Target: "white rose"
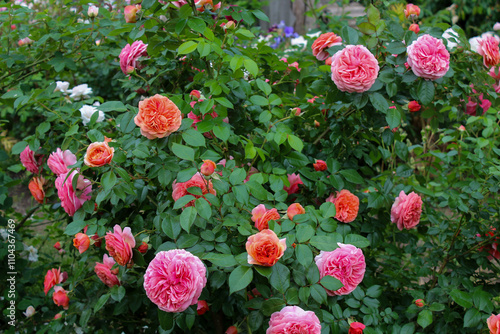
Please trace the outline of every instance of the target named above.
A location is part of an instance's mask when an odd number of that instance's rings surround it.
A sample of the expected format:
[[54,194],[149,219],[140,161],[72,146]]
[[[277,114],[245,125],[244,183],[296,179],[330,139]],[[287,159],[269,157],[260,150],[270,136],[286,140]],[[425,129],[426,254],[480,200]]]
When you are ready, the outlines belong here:
[[68,90],[69,86],[69,82],[63,81],[56,81],[56,89],[55,87],[54,92],[58,92],[58,91],[62,92],[66,94],[70,91]]
[[92,88],[89,88],[87,84],[84,84],[76,86],[72,89],[67,91],[71,93],[70,98],[72,98],[75,100],[79,100],[83,97],[84,98],[89,98],[92,93]]
[[30,317],[34,315],[35,313],[35,308],[33,306],[29,306],[26,310],[27,311],[23,312],[24,315],[29,318]]
[[83,107],[79,109],[81,113],[82,120],[84,125],[87,125],[90,121],[92,116],[95,112],[99,112],[98,119],[97,117],[96,123],[101,122],[103,121],[105,117],[104,113],[93,106],[88,105],[84,105]]

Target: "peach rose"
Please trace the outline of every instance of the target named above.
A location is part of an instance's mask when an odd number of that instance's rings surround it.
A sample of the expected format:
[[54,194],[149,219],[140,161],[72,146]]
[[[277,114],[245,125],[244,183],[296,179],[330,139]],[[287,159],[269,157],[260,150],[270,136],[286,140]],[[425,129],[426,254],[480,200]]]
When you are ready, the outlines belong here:
[[113,157],[114,153],[114,148],[109,146],[108,143],[111,139],[105,137],[105,142],[95,142],[90,144],[87,149],[86,153],[84,157],[84,162],[87,166],[92,167],[100,167],[110,163]]
[[45,193],[43,188],[46,183],[46,180],[41,176],[37,176],[39,177],[33,177],[29,184],[29,189],[32,195],[38,203],[43,203],[44,197],[45,197]]
[[327,165],[325,161],[321,160],[316,160],[316,161],[313,165],[315,171],[323,171],[327,169]]
[[391,219],[392,223],[396,223],[399,230],[415,228],[419,222],[422,210],[422,205],[423,203],[421,198],[417,193],[412,192],[407,196],[404,191],[401,191],[399,195],[396,199],[391,209]]
[[39,172],[39,168],[41,165],[43,156],[41,155],[35,155],[34,151],[30,150],[29,145],[21,152],[20,156],[20,160],[24,167],[29,171],[34,174],[38,174]]
[[256,228],[260,231],[267,229],[268,229],[268,224],[270,220],[276,220],[276,221],[280,219],[280,215],[279,214],[275,208],[268,210],[265,208],[264,204],[260,204],[252,210],[252,220],[255,224]]
[[352,222],[357,216],[359,209],[359,199],[356,195],[352,194],[349,190],[344,189],[339,192],[337,192],[335,197],[333,193],[325,200],[335,204],[336,209],[336,213],[335,218],[341,222],[348,223]]
[[130,6],[125,6],[124,11],[124,15],[126,23],[136,23],[136,13],[141,9],[141,5],[128,5]]
[[330,56],[326,49],[331,47],[335,45],[341,45],[342,41],[341,37],[332,32],[322,34],[316,39],[312,45],[313,54],[317,59],[321,61],[325,60]]
[[279,239],[273,230],[265,229],[258,233],[249,237],[246,243],[246,249],[248,253],[248,263],[263,266],[273,266],[283,255],[286,248],[286,238]]
[[417,24],[411,24],[409,28],[409,30],[415,32],[413,33],[418,34],[420,30],[419,25]]
[[209,160],[203,160],[203,163],[200,169],[202,175],[209,176],[213,174],[216,168],[216,164],[213,161]]
[[332,59],[331,70],[332,74],[331,77],[339,90],[352,93],[357,92],[361,93],[369,90],[377,78],[379,70],[378,62],[374,55],[364,46],[360,45],[349,45],[342,50],[334,54]]
[[65,310],[67,310],[69,306],[69,296],[68,298],[67,293],[62,287],[58,286],[57,285],[54,289],[55,291],[52,298],[53,298],[54,303],[58,306],[62,306]]
[[487,35],[483,38],[478,39],[478,47],[477,51],[483,58],[483,64],[487,67],[495,66],[500,63],[500,59],[499,40],[497,37],[491,35]]
[[490,334],[500,334],[500,314],[496,315],[492,314],[487,320],[488,329],[490,330]]
[[80,254],[81,254],[87,250],[89,248],[90,244],[90,239],[86,234],[82,233],[78,233],[75,236],[74,240],[73,238],[73,244],[78,250]]
[[181,112],[175,104],[171,100],[164,96],[158,94],[139,102],[139,112],[134,119],[135,124],[140,127],[141,134],[149,139],[163,138],[178,130],[181,126],[182,118]]
[[103,263],[96,262],[94,269],[95,273],[104,284],[111,288],[116,285],[120,285],[118,278],[111,270],[115,263],[114,259],[106,254],[104,254],[103,259]]
[[303,214],[305,213],[305,209],[298,203],[294,203],[290,205],[287,210],[287,215],[290,220],[293,220],[293,217],[298,214]]
[[448,72],[449,68],[450,54],[441,40],[426,34],[424,34],[407,47],[408,59],[408,64],[415,75],[428,80],[435,80],[444,76]]
[[404,9],[404,14],[406,18],[416,19],[420,14],[420,8],[417,6],[410,3],[408,4],[407,5],[405,11]]
[[124,266],[132,261],[133,254],[132,250],[136,245],[134,236],[132,235],[130,227],[125,227],[122,232],[122,228],[118,225],[114,225],[114,232],[107,232],[105,237],[106,245],[106,249],[109,253],[119,265]]
[[[173,183],[173,189],[172,196],[175,201],[186,195],[191,195],[197,198],[203,197],[209,193],[216,195],[216,191],[213,188],[213,183],[209,180],[205,180],[201,174],[196,173],[191,179],[185,182],[177,183],[175,180]],[[189,193],[187,189],[191,187],[197,187],[201,189],[203,195],[197,195]],[[195,200],[192,200],[185,205],[185,207],[194,206],[195,204]],[[206,188],[208,184],[208,189]]]

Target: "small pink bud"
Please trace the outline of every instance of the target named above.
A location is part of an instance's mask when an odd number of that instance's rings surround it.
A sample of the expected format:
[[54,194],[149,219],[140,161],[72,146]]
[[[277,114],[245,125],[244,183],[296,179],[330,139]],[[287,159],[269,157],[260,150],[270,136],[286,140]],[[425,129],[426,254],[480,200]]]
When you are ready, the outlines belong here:
[[206,176],[209,176],[213,174],[216,168],[216,164],[213,161],[209,160],[204,160],[202,165],[200,169],[201,173]]
[[295,107],[297,108],[294,108],[290,111],[292,111],[292,115],[299,116],[301,115],[301,108]]
[[420,308],[424,306],[424,301],[422,299],[418,299],[415,301],[415,305]]
[[196,90],[192,90],[190,93],[190,96],[191,100],[196,101],[199,99],[200,99],[201,95],[200,91]]
[[466,131],[466,128],[462,125],[461,124],[458,128],[458,130],[462,132]]

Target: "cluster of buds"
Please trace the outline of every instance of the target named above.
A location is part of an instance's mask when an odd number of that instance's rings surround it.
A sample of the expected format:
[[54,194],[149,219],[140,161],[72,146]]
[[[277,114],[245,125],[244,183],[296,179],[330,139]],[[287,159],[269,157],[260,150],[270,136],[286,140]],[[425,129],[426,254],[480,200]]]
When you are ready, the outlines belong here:
[[409,30],[415,32],[415,34],[418,34],[420,30],[419,25],[414,21],[419,17],[420,13],[420,8],[417,6],[410,3],[408,3],[404,12],[404,14],[406,18],[411,20],[414,22],[410,25]]

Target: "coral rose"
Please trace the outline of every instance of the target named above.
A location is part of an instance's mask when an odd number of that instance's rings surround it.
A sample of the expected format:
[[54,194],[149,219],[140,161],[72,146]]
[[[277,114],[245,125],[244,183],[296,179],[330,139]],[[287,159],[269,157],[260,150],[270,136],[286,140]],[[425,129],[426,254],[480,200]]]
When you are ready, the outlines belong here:
[[305,213],[305,209],[298,203],[294,203],[290,205],[287,210],[287,215],[290,220],[293,220],[293,217],[298,214],[303,214]]
[[321,327],[319,319],[313,311],[305,311],[297,306],[286,306],[278,312],[274,312],[271,316],[266,334],[302,333],[313,334],[321,334]]
[[45,197],[45,193],[43,188],[46,182],[46,180],[41,176],[37,176],[39,177],[33,177],[31,181],[29,183],[29,189],[32,195],[38,203],[43,203],[43,201]]
[[[90,193],[92,190],[91,182],[83,177],[83,175],[79,174],[75,169],[71,174],[67,173],[59,175],[56,180],[55,185],[58,192],[58,196],[61,201],[61,205],[69,216],[73,216],[76,211],[83,205],[83,203],[91,198]],[[77,189],[73,189],[72,180],[77,176]]]
[[103,259],[103,263],[96,262],[94,269],[95,273],[104,284],[111,288],[116,285],[120,285],[117,275],[112,273],[111,269],[115,263],[114,259],[106,254],[104,254]]
[[435,80],[444,76],[447,72],[449,68],[450,54],[441,40],[426,34],[424,34],[407,47],[408,59],[408,63],[415,75],[428,80]]
[[136,17],[136,13],[141,9],[141,5],[129,5],[124,7],[124,15],[126,23],[136,23],[137,18]]
[[419,222],[422,210],[422,206],[423,202],[420,196],[413,192],[407,195],[402,190],[392,206],[391,211],[391,219],[392,223],[396,223],[399,230],[403,230],[403,228],[409,229],[413,228],[417,226]]
[[299,174],[292,173],[294,174],[289,174],[287,175],[290,186],[288,187],[286,186],[285,185],[283,189],[290,195],[299,192],[299,185],[301,184],[303,185],[304,184],[301,179]]
[[279,239],[273,230],[265,229],[260,232],[249,237],[246,243],[246,249],[248,253],[248,263],[263,266],[273,266],[283,255],[286,248],[286,238]]
[[60,241],[56,242],[53,246],[56,250],[60,251],[62,248],[60,242],[58,242]]
[[315,257],[315,261],[320,273],[321,278],[328,275],[339,279],[344,286],[339,289],[334,291],[326,289],[327,294],[331,296],[338,295],[346,295],[352,292],[362,281],[365,273],[366,265],[364,256],[362,250],[352,245],[346,244],[338,243],[339,248],[329,252],[321,251],[320,254]]
[[325,200],[335,204],[336,212],[335,218],[341,222],[348,223],[352,222],[357,216],[359,209],[359,198],[346,189],[344,189],[339,192],[337,192],[335,197],[333,193]]
[[352,322],[349,329],[348,334],[363,334],[363,330],[364,330],[366,326],[363,324],[359,322]]
[[125,227],[122,232],[122,228],[118,225],[114,225],[114,232],[107,232],[105,237],[106,245],[106,249],[109,253],[119,265],[124,266],[132,261],[133,254],[132,250],[136,245],[134,236],[132,235],[130,227]]
[[139,247],[138,246],[138,251],[142,254],[148,253],[147,252],[149,247],[147,243],[143,241]]
[[313,54],[318,60],[322,61],[327,59],[331,55],[325,50],[335,45],[341,45],[342,41],[341,37],[332,32],[322,34],[316,39],[312,45]]
[[478,39],[478,47],[477,51],[483,58],[483,64],[487,67],[495,66],[500,63],[500,59],[499,40],[497,37],[490,35],[486,35],[485,37]]
[[316,160],[316,161],[313,165],[315,171],[323,171],[327,169],[327,165],[325,161],[321,160]]
[[369,90],[377,78],[379,70],[378,61],[374,56],[365,46],[357,45],[349,45],[342,50],[334,54],[332,59],[331,70],[332,74],[331,77],[339,90],[352,93],[357,92],[361,93]]
[[47,164],[51,171],[58,176],[66,173],[70,170],[69,166],[76,164],[77,160],[76,156],[69,150],[62,151],[59,147],[57,150],[51,153],[47,161]]
[[84,157],[84,162],[87,166],[92,167],[100,167],[110,163],[113,157],[114,153],[114,148],[109,146],[108,143],[110,139],[105,137],[105,142],[95,142],[90,144],[87,149],[86,153]]
[[202,174],[206,176],[209,176],[213,174],[216,168],[216,164],[213,161],[209,160],[203,160],[203,164],[200,168],[201,175]]
[[[203,197],[209,193],[216,195],[216,191],[213,188],[213,183],[209,180],[205,180],[201,174],[197,173],[188,181],[179,183],[175,181],[173,183],[173,189],[172,196],[175,201],[186,195],[191,195],[197,198]],[[201,189],[203,195],[197,195],[189,193],[187,189],[191,187],[197,187]],[[191,200],[193,201],[188,202],[184,207],[195,206],[195,200]],[[208,189],[206,188],[208,184]]]
[[208,303],[204,300],[199,300],[197,303],[197,313],[198,315],[202,315],[206,313],[209,309]]
[[421,11],[419,7],[410,3],[408,4],[407,5],[405,11],[404,9],[404,14],[406,18],[416,19],[420,14],[420,10]]
[[416,112],[420,110],[421,109],[421,105],[416,101],[410,101],[408,104],[408,110],[411,112]]
[[418,34],[420,30],[419,25],[417,24],[411,24],[409,28],[409,30],[415,32],[413,33]]
[[53,298],[54,303],[58,306],[62,306],[66,311],[68,309],[69,301],[69,296],[68,298],[67,293],[62,287],[58,286],[57,285],[54,289],[55,291],[52,298]]
[[264,204],[260,204],[252,210],[252,220],[255,224],[256,228],[260,231],[267,229],[268,229],[268,224],[270,220],[276,220],[276,221],[280,219],[280,215],[279,214],[275,208],[268,210],[265,208]]
[[39,172],[39,168],[41,165],[43,156],[41,155],[35,155],[34,151],[30,150],[29,145],[21,152],[20,156],[20,160],[24,167],[29,171],[34,174],[38,174]]
[[82,233],[77,233],[75,236],[74,240],[73,238],[73,244],[78,250],[81,255],[83,253],[89,248],[90,244],[90,239],[86,234]]
[[123,48],[119,56],[120,60],[120,68],[124,74],[129,74],[129,69],[130,67],[134,69],[139,69],[142,67],[138,63],[138,58],[148,56],[147,52],[147,48],[148,44],[144,44],[142,41],[138,40],[133,42],[132,45],[128,44]]
[[500,314],[496,315],[492,314],[487,320],[488,329],[490,330],[490,334],[500,334]]
[[47,294],[51,288],[58,284],[62,283],[65,281],[64,276],[61,272],[60,268],[57,269],[53,268],[49,270],[48,270],[45,276],[44,281],[44,291],[46,296]]
[[158,94],[139,102],[139,112],[134,119],[135,124],[140,127],[141,134],[149,139],[163,138],[178,130],[181,126],[182,118],[181,112],[175,104],[171,100],[164,96]]
[[165,312],[181,312],[187,309],[191,305],[196,304],[207,281],[206,276],[206,269],[201,260],[189,252],[182,249],[174,249],[167,251],[160,251],[150,263],[144,276],[144,288],[149,299]]

